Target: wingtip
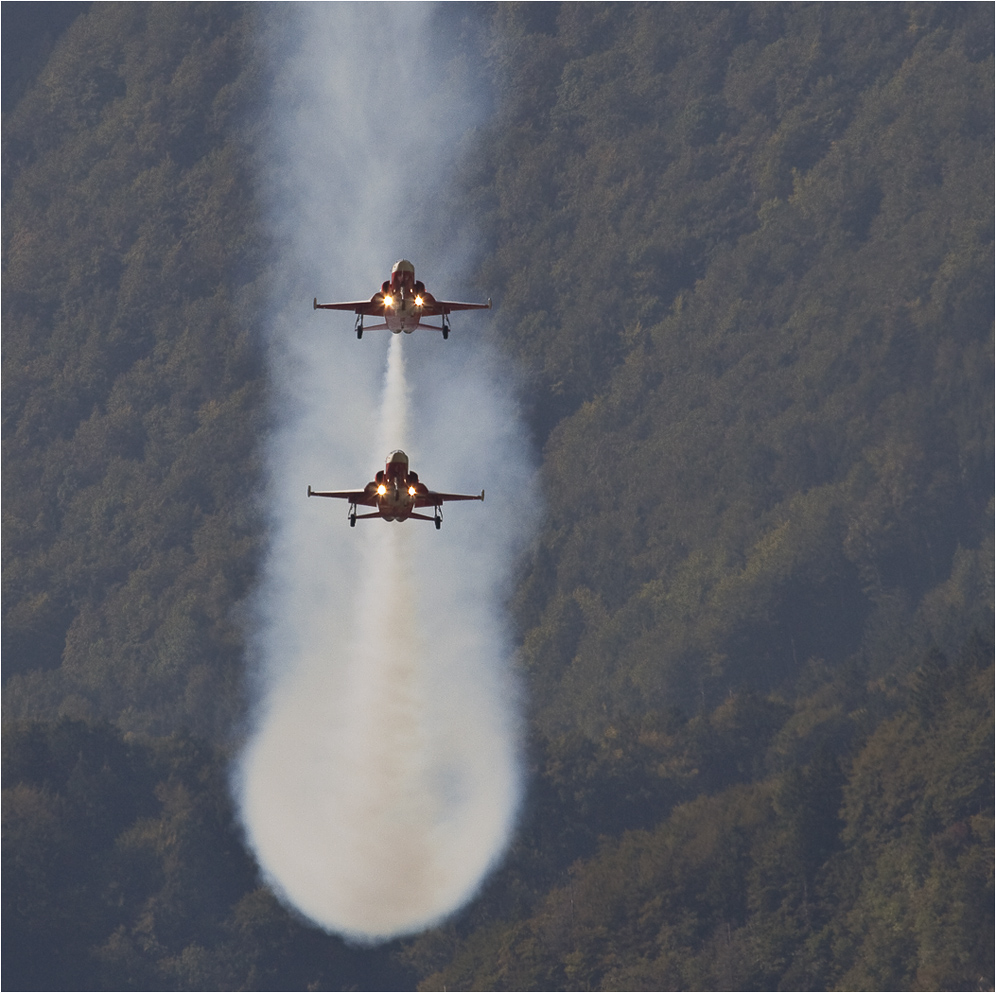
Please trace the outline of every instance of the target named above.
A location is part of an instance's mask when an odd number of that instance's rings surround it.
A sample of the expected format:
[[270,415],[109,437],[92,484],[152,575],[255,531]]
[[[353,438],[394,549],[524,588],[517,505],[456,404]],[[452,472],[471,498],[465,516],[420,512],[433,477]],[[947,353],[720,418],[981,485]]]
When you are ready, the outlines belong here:
[[312,497],[313,493],[312,489],[309,484],[307,493],[308,497]]
[[487,309],[491,309],[492,305],[492,299],[488,297],[487,305]]
[[483,488],[480,496],[480,500],[483,502],[485,498],[485,491]]

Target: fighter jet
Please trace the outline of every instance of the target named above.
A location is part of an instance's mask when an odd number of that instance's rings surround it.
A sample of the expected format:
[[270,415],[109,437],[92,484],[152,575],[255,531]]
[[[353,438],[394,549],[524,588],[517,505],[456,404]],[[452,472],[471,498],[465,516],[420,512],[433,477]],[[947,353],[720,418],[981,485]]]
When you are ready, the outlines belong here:
[[[308,496],[342,498],[349,501],[348,519],[351,527],[355,527],[356,520],[380,517],[387,521],[402,521],[410,518],[433,521],[438,531],[442,520],[442,504],[447,501],[484,500],[484,490],[479,496],[431,492],[420,482],[416,473],[409,470],[409,458],[402,450],[395,450],[388,455],[385,469],[377,472],[375,479],[359,490],[317,491],[308,486]],[[371,513],[357,514],[358,506],[377,508]],[[417,513],[416,508],[433,508],[433,516]]]
[[[415,280],[414,267],[410,261],[402,259],[393,266],[390,280],[384,282],[380,291],[368,300],[338,303],[318,304],[316,297],[313,301],[313,308],[351,311],[356,314],[355,329],[358,340],[365,330],[389,329],[394,333],[411,333],[417,328],[440,330],[444,339],[448,338],[450,330],[449,314],[455,310],[491,309],[490,297],[485,304],[439,301],[425,289],[424,283]],[[382,317],[383,323],[364,327],[363,316]],[[440,317],[441,325],[423,323],[423,317]]]

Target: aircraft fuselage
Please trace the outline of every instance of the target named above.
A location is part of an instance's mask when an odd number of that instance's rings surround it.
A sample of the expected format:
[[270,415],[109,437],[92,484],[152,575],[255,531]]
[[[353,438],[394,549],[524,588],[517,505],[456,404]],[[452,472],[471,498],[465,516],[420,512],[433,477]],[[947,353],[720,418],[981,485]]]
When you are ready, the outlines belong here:
[[391,278],[383,284],[380,294],[375,295],[372,302],[376,302],[382,305],[384,322],[393,333],[410,333],[417,328],[427,307],[432,310],[436,301],[425,289],[423,284],[415,280],[414,267],[406,260],[400,260],[392,269]]
[[413,295],[389,293],[384,295],[383,301],[384,307],[384,322],[393,333],[403,333],[410,334],[418,327],[422,317],[424,308],[422,298]]
[[405,520],[410,516],[416,506],[416,499],[419,495],[428,493],[427,487],[418,482],[417,474],[410,472],[408,458],[403,451],[394,451],[390,456],[384,470],[377,473],[375,480],[367,484],[366,492],[375,499],[378,510],[384,519],[390,521]]

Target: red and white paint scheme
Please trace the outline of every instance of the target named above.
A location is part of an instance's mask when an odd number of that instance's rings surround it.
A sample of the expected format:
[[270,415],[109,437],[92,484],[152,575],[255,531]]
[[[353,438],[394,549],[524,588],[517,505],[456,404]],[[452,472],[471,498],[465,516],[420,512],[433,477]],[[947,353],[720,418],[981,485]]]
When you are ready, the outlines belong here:
[[[465,310],[491,309],[491,299],[483,304],[440,301],[425,289],[424,283],[415,279],[414,265],[403,258],[393,266],[390,280],[384,282],[380,291],[368,300],[325,304],[320,304],[314,299],[312,308],[350,311],[356,314],[355,330],[359,339],[365,330],[378,330],[387,329],[395,333],[411,333],[417,328],[440,330],[445,340],[450,332],[449,315],[452,311]],[[381,317],[384,323],[363,327],[363,316]],[[425,317],[440,317],[440,325],[422,323]]]
[[[316,491],[308,486],[308,496],[341,498],[349,501],[348,519],[351,527],[358,519],[379,518],[388,521],[402,521],[410,518],[433,521],[437,529],[441,527],[443,501],[484,500],[484,491],[477,495],[450,494],[430,491],[420,482],[416,473],[409,470],[409,458],[401,449],[390,453],[384,470],[378,472],[373,480],[360,490]],[[376,507],[372,513],[357,514],[357,507]],[[433,516],[416,512],[419,508],[433,508]]]

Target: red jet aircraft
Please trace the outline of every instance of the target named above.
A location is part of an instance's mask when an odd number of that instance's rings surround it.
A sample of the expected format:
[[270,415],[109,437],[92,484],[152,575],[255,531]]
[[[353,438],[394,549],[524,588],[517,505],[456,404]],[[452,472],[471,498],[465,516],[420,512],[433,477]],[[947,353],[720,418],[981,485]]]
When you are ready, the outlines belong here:
[[[425,289],[424,283],[415,280],[413,263],[403,259],[393,265],[390,281],[383,282],[381,290],[369,300],[326,304],[318,304],[314,297],[313,308],[351,311],[356,314],[355,330],[359,339],[365,330],[388,329],[395,333],[410,333],[419,327],[441,331],[444,339],[448,338],[450,327],[448,315],[455,310],[491,309],[491,299],[484,304],[439,301]],[[383,317],[383,323],[364,328],[363,316]],[[423,324],[422,317],[437,317],[441,318],[441,325]]]
[[[348,521],[353,528],[357,519],[375,518],[379,517],[387,521],[402,521],[410,518],[433,521],[437,529],[441,527],[442,513],[442,503],[447,501],[484,500],[484,491],[479,495],[469,495],[438,493],[429,490],[420,482],[416,473],[409,470],[409,458],[403,451],[397,450],[389,454],[385,469],[377,473],[375,479],[359,490],[331,491],[315,491],[308,487],[308,496],[340,498],[349,500]],[[375,507],[373,513],[357,514],[357,506]],[[416,508],[434,508],[433,516],[416,513]]]

